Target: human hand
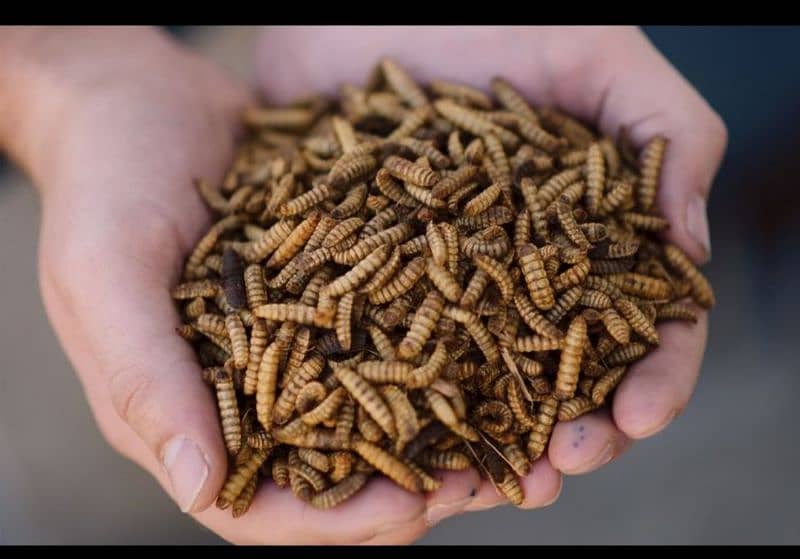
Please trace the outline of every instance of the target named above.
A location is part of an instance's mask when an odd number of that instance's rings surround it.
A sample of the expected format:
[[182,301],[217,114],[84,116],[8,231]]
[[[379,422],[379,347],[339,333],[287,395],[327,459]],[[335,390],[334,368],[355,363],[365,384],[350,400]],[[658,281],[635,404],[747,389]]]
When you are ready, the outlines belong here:
[[[602,133],[615,137],[623,124],[638,149],[658,133],[669,139],[657,204],[672,225],[666,236],[700,264],[710,257],[710,243],[705,209],[706,199],[727,144],[727,130],[717,114],[636,28],[434,28],[313,28],[274,28],[264,32],[258,48],[258,69],[261,88],[270,100],[280,104],[302,94],[323,90],[333,94],[342,82],[360,84],[380,56],[393,57],[421,82],[436,78],[465,82],[485,89],[495,74],[507,78],[535,104],[556,106],[599,127]],[[700,312],[698,323],[670,322],[659,326],[660,346],[632,368],[616,391],[613,407],[555,426],[547,456],[538,460],[523,483],[527,509],[546,505],[558,498],[562,474],[590,473],[623,453],[633,439],[647,438],[663,430],[687,405],[697,380],[707,338],[707,312]],[[482,510],[504,502],[488,481],[480,483],[474,471],[448,477],[441,492],[429,497],[429,519],[436,520],[467,510]]]
[[4,117],[0,135],[12,155],[33,177],[41,193],[43,213],[40,241],[40,281],[46,309],[64,348],[78,374],[101,432],[115,449],[151,473],[182,509],[227,540],[238,543],[335,543],[408,541],[425,531],[423,500],[379,479],[335,512],[320,512],[274,486],[261,488],[248,514],[237,520],[212,505],[225,479],[228,464],[213,393],[203,383],[195,354],[173,329],[181,323],[169,292],[180,276],[185,258],[211,219],[191,182],[195,176],[220,181],[233,156],[234,137],[241,109],[251,100],[246,89],[201,58],[182,49],[153,29],[72,29],[13,30],[0,39],[0,51],[14,54],[13,66],[0,68],[17,83],[17,94],[0,97]]

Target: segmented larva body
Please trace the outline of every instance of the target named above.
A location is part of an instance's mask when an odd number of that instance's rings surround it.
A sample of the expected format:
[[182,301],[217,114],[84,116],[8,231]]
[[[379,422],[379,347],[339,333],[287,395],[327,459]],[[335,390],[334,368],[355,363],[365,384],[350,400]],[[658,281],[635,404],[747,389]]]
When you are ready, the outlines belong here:
[[490,80],[490,89],[497,98],[501,105],[519,116],[525,118],[534,124],[538,124],[539,120],[537,115],[525,100],[523,96],[512,86],[508,80],[500,77],[495,77]]
[[507,269],[501,263],[486,255],[478,254],[472,257],[477,268],[483,271],[492,279],[499,289],[502,297],[505,302],[512,301],[514,294],[514,283]]
[[369,382],[383,384],[387,383],[396,384],[405,384],[415,367],[412,363],[401,361],[364,361],[358,364],[357,369],[358,373]]
[[297,397],[302,388],[320,375],[325,365],[325,360],[320,353],[314,352],[309,358],[305,360],[298,370],[291,376],[287,385],[281,392],[275,403],[272,414],[272,420],[278,424],[283,424],[288,420],[294,410]]
[[622,215],[622,222],[638,230],[653,232],[658,232],[663,231],[669,228],[669,224],[668,220],[662,217],[653,215],[630,212],[627,212]]
[[254,450],[248,459],[242,464],[237,467],[235,471],[231,473],[221,491],[216,501],[216,506],[223,510],[229,507],[243,491],[248,483],[256,474],[261,465],[267,458],[269,452],[262,450]]
[[391,155],[383,163],[383,168],[387,170],[392,176],[417,186],[431,188],[439,182],[440,178],[438,174],[431,169],[419,164],[397,156]]
[[594,410],[597,406],[590,397],[580,395],[560,403],[557,416],[559,421],[568,421],[576,419],[581,416]]
[[606,172],[603,152],[599,143],[593,143],[587,151],[586,166],[587,187],[586,196],[586,208],[590,215],[595,215],[598,213],[605,183],[605,176]]
[[292,232],[297,224],[295,220],[291,219],[286,219],[277,222],[263,233],[262,237],[255,241],[245,244],[240,253],[245,260],[251,264],[262,260],[273,253],[289,236]]
[[425,273],[426,266],[424,257],[417,257],[412,260],[403,268],[388,282],[380,288],[369,293],[369,300],[371,304],[376,305],[386,303],[404,294],[414,287],[419,280]]
[[438,341],[434,351],[426,362],[419,367],[413,370],[406,383],[409,388],[420,388],[430,386],[442,372],[449,359],[446,347],[442,341]]
[[412,359],[418,355],[434,330],[443,310],[445,302],[443,295],[436,290],[432,290],[426,296],[423,302],[417,310],[415,314],[408,332],[398,346],[397,351],[397,355],[402,359]]
[[426,273],[431,282],[441,293],[448,301],[456,303],[463,297],[463,290],[456,279],[447,268],[435,263],[430,257],[426,262]]
[[433,106],[442,116],[454,124],[473,134],[480,136],[484,136],[488,134],[495,134],[505,147],[512,148],[516,148],[519,144],[519,140],[516,135],[509,131],[494,124],[478,112],[471,110],[459,105],[450,99],[443,98],[434,101]]
[[354,472],[331,487],[314,495],[310,501],[311,505],[318,509],[331,509],[346,501],[358,492],[366,483],[368,479],[368,475],[360,472]]
[[636,342],[632,342],[627,344],[619,346],[608,354],[605,358],[605,363],[610,367],[632,363],[645,355],[649,351],[646,345]]
[[265,430],[269,431],[272,421],[272,414],[276,396],[278,371],[281,357],[283,353],[283,349],[279,343],[275,341],[269,345],[265,351],[260,364],[257,377],[256,396],[256,408],[258,421],[263,426]]
[[586,320],[581,316],[577,316],[572,320],[566,334],[558,368],[556,379],[554,395],[558,400],[568,400],[574,396],[580,371],[581,361],[585,347],[588,342]]
[[413,107],[423,107],[428,104],[428,99],[424,92],[408,73],[404,68],[391,59],[385,57],[380,63],[384,78],[391,89],[400,97],[407,102]]
[[659,345],[659,336],[654,326],[636,305],[625,299],[618,299],[614,304],[616,309],[625,319],[634,331],[649,343]]
[[649,211],[653,207],[656,197],[664,155],[668,143],[667,139],[661,136],[656,136],[648,142],[643,151],[641,157],[641,176],[637,191],[637,204],[639,209],[643,211]]
[[564,335],[558,328],[539,313],[526,295],[519,291],[514,298],[514,302],[522,320],[535,332],[542,336],[555,339],[561,339]]
[[627,344],[630,340],[630,336],[631,328],[627,321],[620,316],[614,308],[607,308],[600,313],[600,318],[608,332],[615,341],[622,345]]
[[532,462],[541,457],[545,450],[549,441],[558,411],[559,402],[554,396],[550,396],[540,403],[535,423],[529,436],[526,451]]
[[381,386],[381,394],[393,413],[398,433],[398,437],[395,446],[398,452],[402,450],[404,446],[418,434],[421,428],[417,413],[414,407],[404,392],[396,386],[390,385]]
[[558,299],[555,304],[545,315],[548,320],[554,324],[558,324],[566,315],[579,301],[585,289],[579,285],[570,288],[563,292]]
[[218,405],[225,444],[229,454],[234,455],[239,452],[242,440],[242,435],[239,410],[233,380],[229,372],[219,368],[216,372],[215,383]]
[[696,312],[688,306],[678,303],[666,303],[668,304],[659,305],[656,309],[656,320],[682,320],[692,322],[697,322],[698,318]]
[[253,309],[253,314],[258,317],[277,322],[294,322],[300,324],[321,326],[326,327],[318,317],[317,309],[313,306],[290,303],[270,303]]
[[591,394],[592,401],[598,406],[604,403],[608,395],[622,380],[628,368],[624,366],[619,366],[611,369],[605,373],[594,383]]
[[590,260],[587,258],[584,259],[553,278],[551,284],[554,291],[559,292],[563,291],[573,286],[582,284],[585,279],[589,274],[591,267]]
[[555,303],[553,291],[544,268],[544,263],[537,247],[532,244],[527,244],[517,249],[517,259],[528,289],[531,299],[538,309],[543,310],[548,310],[552,309]]
[[342,367],[333,370],[336,377],[353,397],[373,419],[389,437],[395,438],[397,434],[395,423],[390,409],[373,386],[356,372],[346,368]]
[[709,282],[683,251],[676,246],[668,243],[664,248],[664,255],[669,265],[677,272],[689,282],[693,299],[701,306],[707,309],[712,308],[715,304],[715,298],[713,290]]
[[228,314],[225,318],[225,325],[227,333],[231,341],[234,362],[236,369],[243,369],[247,367],[249,356],[249,349],[247,335],[241,319],[238,314]]
[[368,463],[397,483],[397,484],[411,492],[418,493],[422,490],[420,478],[403,462],[381,448],[365,440],[357,439],[352,442],[353,450],[356,452]]

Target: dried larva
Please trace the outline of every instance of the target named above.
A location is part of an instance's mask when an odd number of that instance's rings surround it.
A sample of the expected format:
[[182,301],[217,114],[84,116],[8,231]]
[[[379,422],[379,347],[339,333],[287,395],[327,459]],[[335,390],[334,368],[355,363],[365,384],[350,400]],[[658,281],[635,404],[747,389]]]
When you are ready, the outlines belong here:
[[334,324],[334,328],[341,347],[345,351],[349,351],[351,346],[352,336],[352,325],[351,321],[354,301],[356,293],[352,291],[343,296],[338,302]]
[[419,354],[435,328],[444,307],[444,297],[436,290],[432,290],[426,295],[425,299],[415,314],[408,332],[399,345],[397,351],[398,356],[403,359],[411,359]]
[[568,289],[561,294],[555,304],[544,316],[551,322],[557,325],[578,302],[582,296],[584,288],[579,285]]
[[225,326],[231,342],[235,367],[239,369],[246,368],[249,358],[249,348],[247,336],[244,326],[240,317],[236,314],[228,314],[225,318]]
[[248,459],[242,464],[237,467],[235,471],[231,473],[221,491],[216,501],[216,506],[223,510],[229,507],[242,492],[247,484],[256,474],[261,465],[267,458],[269,452],[262,450],[254,450]]
[[606,279],[617,286],[623,293],[644,299],[659,300],[669,299],[672,291],[671,284],[664,280],[631,272],[626,273],[607,275]]
[[370,382],[380,384],[405,384],[415,367],[412,363],[401,361],[364,361],[358,364],[357,369],[357,373]]
[[567,400],[573,397],[576,389],[584,349],[588,341],[587,336],[587,326],[585,320],[579,316],[572,320],[566,334],[557,374],[554,395],[558,400]]
[[669,228],[669,224],[668,220],[660,216],[630,212],[627,212],[622,215],[622,222],[638,230],[653,232],[658,232],[663,231]]
[[432,79],[429,84],[431,91],[435,94],[442,97],[450,97],[460,102],[473,105],[478,108],[487,110],[492,108],[492,101],[485,93],[471,86],[462,83],[458,83],[437,79]]
[[325,359],[319,352],[315,352],[307,359],[303,363],[300,367],[291,377],[285,388],[281,392],[274,405],[272,413],[272,420],[277,424],[283,424],[288,420],[294,410],[298,394],[303,387],[320,375],[325,365]]
[[688,281],[691,288],[691,294],[693,299],[701,306],[707,309],[712,308],[715,304],[715,298],[713,290],[709,282],[683,251],[675,245],[667,244],[664,248],[664,255],[668,264],[678,273]]
[[608,193],[601,201],[599,214],[604,215],[610,214],[618,208],[624,206],[626,202],[631,199],[633,192],[633,184],[624,180],[608,180]]
[[555,303],[553,291],[544,268],[544,263],[537,247],[532,244],[527,244],[517,249],[517,259],[528,289],[531,299],[538,309],[543,310],[548,310],[552,309]]
[[327,390],[321,382],[313,381],[304,385],[297,395],[294,406],[299,414],[303,414],[324,400],[327,394]]
[[604,361],[610,367],[628,364],[633,362],[639,359],[647,353],[648,349],[646,345],[636,342],[632,342],[618,347],[605,356]]
[[443,451],[427,450],[419,454],[414,460],[419,464],[430,469],[458,471],[470,468],[471,464],[470,458],[466,455],[457,451]]
[[513,299],[521,318],[533,331],[542,336],[558,340],[562,338],[563,334],[558,328],[539,313],[526,295],[522,292],[518,292]]
[[478,136],[483,136],[487,134],[495,134],[505,147],[513,149],[519,145],[519,140],[517,136],[511,132],[494,124],[490,120],[479,113],[462,106],[447,98],[442,98],[433,102],[434,107],[442,116],[455,125],[462,128],[467,131]]
[[214,297],[220,289],[220,285],[217,280],[202,280],[183,283],[173,288],[171,294],[173,298],[178,300],[193,299],[200,297]]
[[572,266],[560,274],[554,277],[551,283],[552,287],[556,292],[560,292],[573,286],[582,284],[585,279],[589,274],[591,266],[589,259],[587,258]]
[[640,210],[647,211],[652,208],[656,198],[657,190],[665,151],[669,140],[661,136],[656,136],[647,143],[641,155],[641,177],[638,184],[637,193],[637,205]]
[[530,433],[527,444],[527,454],[531,461],[534,461],[543,455],[549,441],[552,430],[555,423],[558,410],[559,402],[554,396],[550,396],[540,403],[536,417],[536,421]]
[[265,231],[260,239],[246,244],[240,253],[245,260],[249,263],[255,263],[265,258],[273,253],[289,236],[297,225],[296,221],[292,219],[287,219],[278,221],[271,227]]
[[271,303],[255,308],[252,313],[258,317],[273,321],[282,322],[290,321],[300,324],[321,326],[322,327],[330,327],[330,325],[321,324],[316,308],[311,306],[298,304],[286,303]]
[[590,215],[595,215],[598,213],[605,183],[606,173],[604,156],[599,143],[593,143],[587,151],[586,170],[587,183],[586,200],[586,208]]
[[499,289],[504,301],[508,302],[513,299],[514,293],[514,283],[507,269],[501,263],[486,255],[478,254],[472,257],[477,268],[483,271],[492,279]]
[[491,90],[503,107],[534,124],[538,125],[539,120],[537,115],[519,92],[506,79],[499,77],[493,77],[490,82],[490,86]]
[[381,386],[381,394],[393,413],[398,433],[398,437],[396,443],[396,449],[399,453],[408,442],[414,439],[417,435],[421,428],[416,410],[404,392],[396,386],[390,385]]
[[695,311],[688,306],[680,303],[667,303],[656,307],[656,320],[682,320],[692,322],[697,322],[698,317]]
[[608,394],[622,381],[627,369],[625,366],[619,366],[611,369],[605,373],[594,383],[591,394],[592,401],[598,406],[604,404]]
[[406,382],[408,388],[420,388],[429,386],[438,378],[449,359],[446,347],[443,342],[438,341],[433,353],[423,365],[414,369]]
[[554,338],[537,335],[530,335],[521,337],[515,339],[513,345],[513,350],[525,353],[530,352],[540,352],[558,350],[563,347],[563,341],[558,338]]
[[228,451],[231,455],[235,455],[241,447],[242,437],[240,417],[233,380],[230,374],[223,369],[217,369],[214,383],[216,388],[219,411],[225,444]]
[[588,396],[579,395],[569,400],[563,401],[559,404],[558,413],[557,417],[559,421],[570,421],[578,418],[579,417],[596,409],[597,405]]
[[266,268],[278,268],[283,266],[302,250],[303,247],[311,236],[319,223],[321,216],[320,212],[313,212],[299,224],[293,230],[279,246],[274,251],[266,263]]
[[412,492],[418,493],[422,490],[420,478],[403,462],[377,446],[364,440],[356,439],[353,443],[353,449],[367,462],[378,470],[382,472],[400,486]]
[[388,58],[381,59],[381,66],[384,78],[391,89],[406,102],[413,107],[422,107],[428,104],[428,99],[424,92],[403,67],[393,60]]
[[368,479],[368,475],[360,472],[355,472],[337,482],[335,485],[313,496],[310,501],[311,505],[318,509],[331,509],[346,501],[358,492],[366,483]]
[[338,368],[333,371],[337,378],[353,397],[382,429],[386,434],[393,438],[397,436],[396,426],[390,409],[373,386],[356,372],[345,368]]
[[297,451],[298,456],[303,462],[322,473],[326,473],[330,470],[331,466],[328,456],[318,450],[305,448],[302,448]]
[[600,317],[607,331],[616,342],[622,345],[627,344],[630,340],[630,336],[631,328],[627,321],[620,316],[614,308],[607,308],[601,312]]
[[421,257],[417,257],[412,260],[403,268],[388,282],[380,288],[369,293],[369,301],[374,305],[386,303],[402,295],[412,289],[419,279],[425,274],[426,264],[425,258]]
[[620,299],[614,302],[615,309],[622,315],[634,331],[649,343],[659,345],[659,336],[654,326],[636,305],[625,299]]
[[281,205],[279,210],[281,216],[286,217],[297,215],[302,213],[325,200],[330,196],[330,188],[326,183],[321,183],[310,190],[294,198],[287,201]]

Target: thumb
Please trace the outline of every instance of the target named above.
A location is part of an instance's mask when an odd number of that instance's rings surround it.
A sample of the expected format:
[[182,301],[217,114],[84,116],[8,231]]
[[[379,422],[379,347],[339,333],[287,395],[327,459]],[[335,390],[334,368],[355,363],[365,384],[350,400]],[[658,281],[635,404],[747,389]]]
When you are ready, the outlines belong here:
[[[89,396],[104,392],[113,406],[92,406],[102,430],[118,450],[144,467],[159,480],[184,512],[199,512],[211,505],[224,480],[227,464],[213,393],[202,383],[199,367],[190,348],[173,330],[179,323],[169,291],[172,266],[159,264],[158,254],[172,253],[169,246],[162,252],[148,250],[175,237],[174,227],[159,217],[121,217],[118,212],[115,217],[98,216],[96,224],[79,234],[68,233],[66,239],[57,219],[44,219],[40,255],[45,303],[57,332],[79,374]],[[126,242],[121,230],[130,229],[129,219],[138,221],[141,233],[135,244]],[[121,433],[119,417],[131,428]]]

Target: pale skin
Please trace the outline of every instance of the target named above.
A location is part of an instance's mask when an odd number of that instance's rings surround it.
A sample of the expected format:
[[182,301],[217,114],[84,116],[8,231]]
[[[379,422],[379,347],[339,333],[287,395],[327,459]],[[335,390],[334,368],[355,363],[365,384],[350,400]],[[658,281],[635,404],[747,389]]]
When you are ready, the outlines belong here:
[[[237,543],[409,543],[423,536],[433,523],[456,514],[498,506],[505,501],[474,471],[446,475],[443,489],[426,497],[412,495],[380,478],[335,511],[317,511],[271,484],[260,489],[249,513],[236,521],[212,504],[225,479],[227,460],[213,395],[201,381],[199,367],[189,346],[173,332],[180,320],[168,293],[179,277],[184,258],[211,219],[190,182],[196,175],[219,181],[233,153],[238,112],[255,98],[249,88],[155,30],[145,28],[83,29],[6,28],[0,37],[0,144],[33,179],[41,195],[43,212],[39,254],[41,290],[50,320],[81,381],[100,430],[113,447],[151,473],[182,509],[225,539]],[[657,204],[672,224],[668,237],[700,264],[711,256],[704,204],[726,146],[727,134],[721,119],[636,28],[484,28],[445,29],[291,28],[265,30],[256,48],[256,68],[262,93],[277,103],[319,89],[332,92],[342,80],[360,84],[379,55],[392,55],[423,81],[438,76],[485,87],[493,75],[507,76],[535,104],[551,104],[598,124],[602,132],[613,135],[626,124],[638,148],[656,133],[670,138]],[[612,408],[556,426],[547,455],[536,462],[523,483],[526,509],[546,506],[558,499],[563,475],[588,474],[622,454],[633,441],[659,433],[686,407],[695,386],[706,344],[707,316],[702,312],[696,325],[676,321],[659,327],[662,346],[633,368],[618,389]]]

